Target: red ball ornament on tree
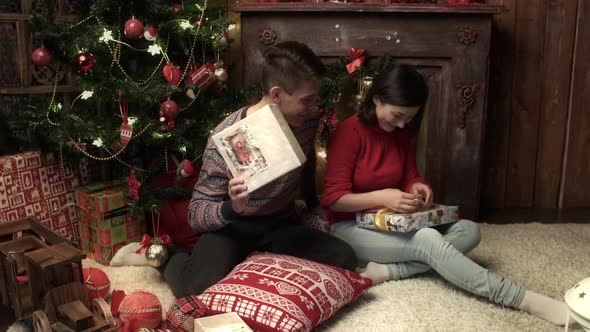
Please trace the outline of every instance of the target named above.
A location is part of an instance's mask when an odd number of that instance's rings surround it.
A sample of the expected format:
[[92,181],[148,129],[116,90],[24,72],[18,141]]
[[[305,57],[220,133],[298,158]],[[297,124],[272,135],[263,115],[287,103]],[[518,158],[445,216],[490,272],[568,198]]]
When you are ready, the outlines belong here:
[[178,66],[177,66],[172,63],[168,64],[163,67],[163,73],[164,77],[169,84],[173,86],[178,84],[181,78],[182,74]]
[[82,74],[85,74],[90,72],[94,69],[96,65],[96,61],[94,57],[91,53],[87,52],[83,52],[74,57],[74,63],[78,72]]
[[104,299],[107,297],[110,291],[110,282],[107,275],[101,270],[97,268],[84,268],[83,273],[84,283],[87,289],[89,297],[91,301],[96,298],[100,297]]
[[182,161],[181,161],[177,169],[177,174],[182,177],[185,178],[191,177],[194,171],[194,168],[191,161],[186,159]]
[[135,40],[140,39],[144,32],[144,28],[142,22],[138,20],[134,17],[132,17],[132,18],[126,21],[125,25],[124,32],[127,37],[127,38]]
[[181,4],[177,3],[173,3],[171,8],[174,13],[176,13],[180,12],[182,8]]
[[144,38],[149,41],[153,41],[156,40],[157,34],[157,30],[153,25],[149,25],[145,30],[143,36],[144,34]]
[[174,128],[174,122],[179,110],[177,104],[172,100],[166,100],[161,104],[160,108],[159,117],[159,121],[162,125],[163,131],[168,132]]
[[44,67],[50,64],[52,60],[52,55],[50,51],[45,48],[38,48],[33,51],[32,56],[32,60],[35,65],[40,67]]

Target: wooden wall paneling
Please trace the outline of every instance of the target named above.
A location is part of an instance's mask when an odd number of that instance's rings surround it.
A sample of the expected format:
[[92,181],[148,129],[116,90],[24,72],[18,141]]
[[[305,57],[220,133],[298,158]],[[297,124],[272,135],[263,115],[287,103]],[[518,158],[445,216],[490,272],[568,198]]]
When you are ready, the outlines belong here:
[[538,148],[536,164],[534,194],[534,208],[557,208],[562,170],[562,161],[564,150],[567,113],[570,95],[571,73],[576,23],[576,18],[578,2],[569,0],[548,0],[547,5],[546,27],[543,69],[542,89],[538,143]]
[[567,150],[566,167],[563,190],[563,208],[582,207],[590,207],[590,155],[589,151],[590,141],[590,113],[588,109],[590,102],[590,61],[590,20],[590,1],[584,0],[578,0],[577,30],[572,87],[572,93]]
[[540,113],[540,97],[543,63],[543,59],[546,6],[546,0],[536,1],[534,5],[527,1],[516,1],[516,56],[514,68],[513,92],[510,128],[510,140],[508,156],[508,165],[506,181],[505,206],[510,207],[522,207],[529,208],[533,206],[533,200],[538,132]]
[[19,46],[18,37],[18,22],[13,20],[5,19],[0,19],[0,88],[5,87],[17,87],[21,86],[21,77],[19,71],[18,44]]
[[484,151],[484,161],[482,165],[483,179],[481,199],[483,208],[503,208],[506,185],[506,171],[508,159],[508,149],[510,137],[510,123],[512,103],[512,85],[515,53],[514,42],[514,37],[516,21],[516,0],[490,0],[493,4],[503,5],[507,8],[507,12],[493,16],[493,26],[490,56],[490,72],[489,79],[490,83],[486,124],[486,135]]

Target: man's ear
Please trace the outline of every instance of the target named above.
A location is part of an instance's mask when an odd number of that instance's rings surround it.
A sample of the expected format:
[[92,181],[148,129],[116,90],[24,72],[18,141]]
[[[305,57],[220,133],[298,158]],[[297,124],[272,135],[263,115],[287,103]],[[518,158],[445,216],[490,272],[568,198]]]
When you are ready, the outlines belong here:
[[376,106],[381,104],[381,99],[380,101],[379,96],[375,95],[374,95],[372,99],[374,104],[376,105]]
[[281,87],[277,86],[272,86],[269,91],[269,95],[271,98],[272,102],[276,104],[280,104],[280,99],[282,92],[283,91]]

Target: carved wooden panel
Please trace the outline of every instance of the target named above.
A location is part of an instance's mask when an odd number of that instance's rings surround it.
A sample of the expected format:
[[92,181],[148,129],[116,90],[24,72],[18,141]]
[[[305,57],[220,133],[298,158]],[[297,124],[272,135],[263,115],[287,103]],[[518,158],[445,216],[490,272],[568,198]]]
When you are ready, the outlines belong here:
[[301,41],[310,46],[316,54],[327,61],[347,55],[352,47],[366,49],[369,56],[393,55],[400,62],[414,65],[426,77],[430,90],[430,97],[425,109],[418,141],[418,163],[425,177],[432,183],[437,202],[460,205],[462,213],[466,218],[477,218],[479,206],[480,174],[488,74],[488,63],[491,29],[491,14],[498,11],[498,7],[478,7],[479,12],[455,13],[451,10],[440,12],[440,6],[413,7],[415,11],[399,5],[400,12],[396,12],[397,7],[372,9],[371,5],[357,5],[363,12],[348,10],[334,4],[321,4],[321,10],[314,10],[314,5],[285,5],[286,10],[281,10],[281,4],[274,4],[270,7],[237,4],[231,8],[241,14],[241,48],[239,57],[242,61],[241,72],[242,82],[258,82],[260,71],[251,69],[260,66],[262,52],[267,45],[289,40]]
[[[30,27],[29,27],[31,16],[36,13],[40,13],[47,0],[6,0],[0,2],[0,93],[7,94],[38,93],[52,93],[56,81],[58,85],[57,90],[62,92],[76,90],[67,84],[71,83],[63,64],[55,63],[46,68],[38,68],[32,65],[31,56],[33,49],[40,46],[32,44]],[[78,0],[51,0],[55,21],[60,23],[75,21],[75,12],[78,5]]]
[[21,1],[19,0],[2,0],[4,1],[0,1],[0,12],[5,13],[20,13],[21,11]]
[[21,84],[21,77],[17,60],[18,56],[17,50],[18,48],[18,43],[16,23],[14,22],[0,22],[0,87],[19,87]]

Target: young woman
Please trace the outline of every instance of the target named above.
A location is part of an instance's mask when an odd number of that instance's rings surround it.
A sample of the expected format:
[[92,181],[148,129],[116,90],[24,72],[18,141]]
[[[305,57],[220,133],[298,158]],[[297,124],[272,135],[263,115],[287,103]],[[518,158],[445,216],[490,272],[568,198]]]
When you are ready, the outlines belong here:
[[523,310],[559,325],[564,325],[567,307],[564,303],[530,291],[476,264],[464,255],[480,244],[480,233],[478,224],[468,220],[407,233],[379,232],[357,227],[354,220],[354,212],[378,206],[384,206],[403,213],[413,212],[432,203],[434,194],[428,183],[417,173],[415,150],[408,124],[419,114],[428,97],[427,84],[421,75],[410,66],[398,65],[376,77],[357,114],[342,122],[331,137],[327,150],[327,168],[325,180],[325,191],[322,202],[331,223],[331,234],[349,243],[355,251],[360,261],[369,262],[363,275],[372,279],[374,284],[390,280],[399,280],[433,269],[448,281],[465,290],[486,297],[493,302]]

